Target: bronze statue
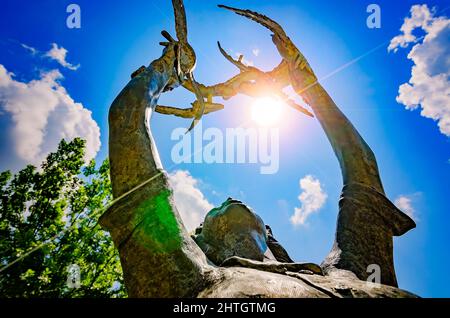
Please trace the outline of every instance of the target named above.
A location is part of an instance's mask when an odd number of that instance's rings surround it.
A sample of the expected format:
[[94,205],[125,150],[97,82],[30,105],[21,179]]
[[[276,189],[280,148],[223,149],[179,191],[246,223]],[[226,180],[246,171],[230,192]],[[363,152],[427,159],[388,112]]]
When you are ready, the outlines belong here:
[[[282,62],[269,73],[242,64],[241,58],[234,60],[218,45],[223,55],[240,69],[240,73],[226,82],[211,86],[201,85],[194,80],[192,73],[195,63],[195,55],[187,40],[186,18],[182,1],[173,0],[178,42],[166,32],[161,33],[167,40],[161,57],[132,74],[131,80],[112,103],[109,114],[109,149],[114,203],[100,219],[102,226],[109,231],[120,254],[126,286],[130,297],[384,297],[413,297],[413,295],[398,288],[394,269],[392,236],[402,235],[415,226],[414,222],[397,208],[385,197],[374,154],[353,126],[318,82],[314,73],[304,57],[277,23],[267,17],[252,11],[219,6],[258,22],[273,32],[272,39],[282,57]],[[312,263],[294,263],[261,218],[242,202],[229,198],[221,205],[208,213],[203,224],[192,238],[186,231],[178,212],[150,130],[150,118],[153,111],[194,119],[189,131],[204,113],[220,110],[223,106],[212,101],[213,96],[231,97],[239,93],[255,96],[264,91],[282,98],[290,105],[306,115],[312,115],[309,111],[289,100],[280,90],[291,84],[295,90],[310,106],[323,127],[340,163],[344,185],[340,201],[335,243],[331,251],[320,266]],[[195,93],[197,101],[188,109],[157,105],[157,101],[161,93],[171,90],[180,85]],[[367,267],[376,263],[381,269],[381,284],[367,283]]]

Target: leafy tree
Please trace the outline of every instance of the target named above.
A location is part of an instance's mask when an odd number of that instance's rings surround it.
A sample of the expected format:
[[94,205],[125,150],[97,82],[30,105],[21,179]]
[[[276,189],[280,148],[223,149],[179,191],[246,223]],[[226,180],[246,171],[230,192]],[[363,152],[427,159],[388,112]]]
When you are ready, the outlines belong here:
[[[109,164],[106,159],[97,170],[94,159],[85,168],[83,159],[85,146],[85,140],[76,138],[70,142],[61,141],[56,152],[49,154],[39,170],[30,164],[13,176],[10,171],[5,171],[0,174],[0,297],[126,297],[118,254],[108,233],[102,230],[96,221],[112,198],[109,174]],[[67,284],[68,270],[73,263],[79,266],[81,275],[80,288],[72,288]]]

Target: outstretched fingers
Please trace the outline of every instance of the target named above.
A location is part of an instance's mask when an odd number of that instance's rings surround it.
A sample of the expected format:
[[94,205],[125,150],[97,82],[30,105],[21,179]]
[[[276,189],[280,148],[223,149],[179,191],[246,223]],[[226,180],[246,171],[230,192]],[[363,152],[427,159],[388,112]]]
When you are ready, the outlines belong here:
[[194,119],[191,124],[186,133],[190,132],[197,124],[201,119],[205,111],[205,103],[203,94],[201,92],[197,82],[196,82],[194,78],[193,73],[188,73],[187,76],[188,81],[189,81],[192,86],[194,93],[196,96],[198,102],[198,106],[195,114]]
[[250,68],[242,62],[242,54],[239,59],[236,60],[231,57],[222,47],[219,41],[217,41],[217,44],[220,51],[223,56],[230,62],[238,68],[241,72],[246,71]]
[[279,24],[266,16],[250,10],[244,10],[231,7],[223,5],[218,5],[218,7],[226,9],[234,12],[239,15],[246,17],[262,25],[267,28],[275,34],[281,38],[283,38],[288,39],[287,35]]
[[179,41],[183,43],[187,43],[187,28],[186,15],[184,5],[182,0],[172,0],[175,18],[175,25],[176,33],[178,40]]
[[[179,108],[170,106],[156,105],[155,112],[166,115],[172,115],[183,118],[194,118],[196,113],[195,109],[197,108],[198,100],[191,104],[194,107],[188,108]],[[209,102],[205,102],[205,107],[204,114],[208,114],[214,112],[224,109],[224,105],[222,104]]]

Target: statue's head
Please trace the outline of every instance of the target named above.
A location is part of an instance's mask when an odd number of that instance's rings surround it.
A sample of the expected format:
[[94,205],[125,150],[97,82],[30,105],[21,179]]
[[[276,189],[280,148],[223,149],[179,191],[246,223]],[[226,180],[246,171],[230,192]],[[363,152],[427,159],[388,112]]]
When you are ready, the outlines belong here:
[[270,256],[270,251],[267,246],[267,237],[266,228],[261,218],[248,207],[240,201],[228,198],[222,205],[211,210],[206,216],[202,228],[198,229],[195,239],[197,243],[211,261],[218,265],[228,258],[234,256],[255,260],[263,261],[267,252]]

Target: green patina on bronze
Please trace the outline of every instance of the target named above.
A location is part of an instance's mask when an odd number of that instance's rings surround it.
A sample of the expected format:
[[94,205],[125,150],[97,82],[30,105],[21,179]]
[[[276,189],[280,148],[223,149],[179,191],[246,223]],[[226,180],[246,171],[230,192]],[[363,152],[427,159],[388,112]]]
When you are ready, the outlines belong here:
[[169,200],[171,194],[170,190],[163,190],[157,195],[142,202],[136,209],[136,215],[144,215],[144,218],[138,226],[137,237],[145,247],[157,253],[170,253],[180,248],[182,243],[181,234],[181,227],[176,218]]

